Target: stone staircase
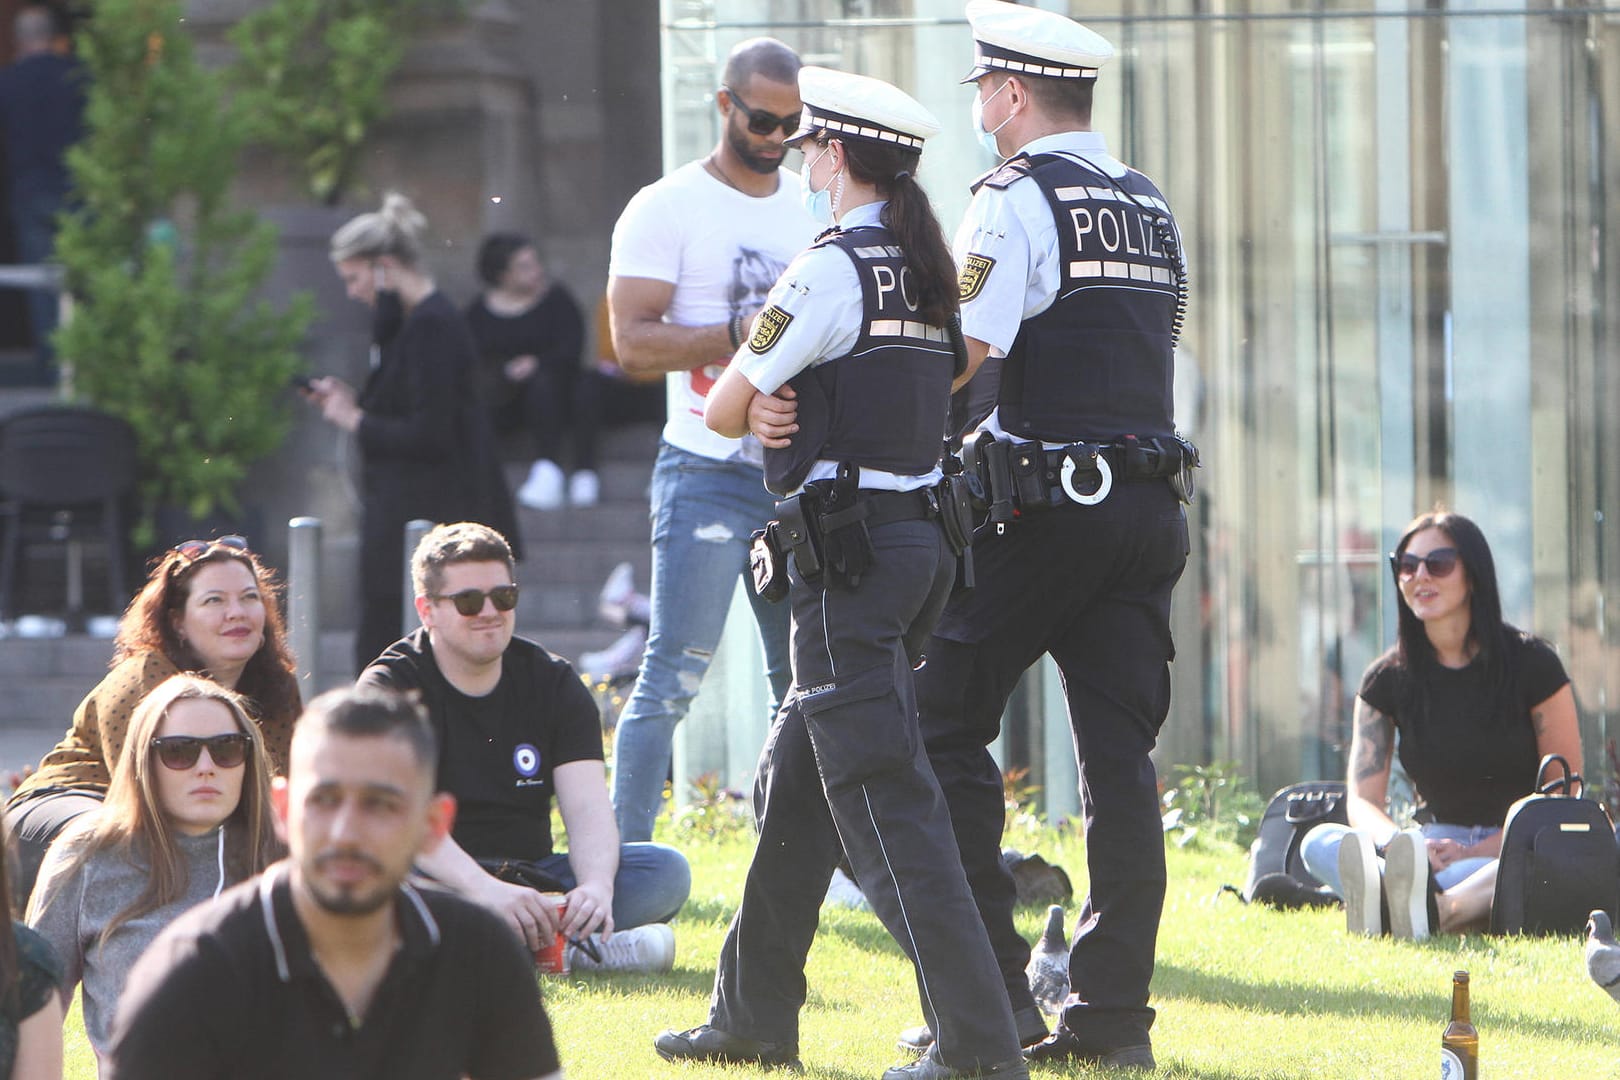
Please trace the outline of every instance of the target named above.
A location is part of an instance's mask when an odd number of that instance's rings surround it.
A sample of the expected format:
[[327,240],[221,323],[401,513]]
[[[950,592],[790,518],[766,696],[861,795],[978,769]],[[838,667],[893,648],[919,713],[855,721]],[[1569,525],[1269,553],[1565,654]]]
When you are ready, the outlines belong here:
[[[658,442],[659,424],[639,424],[603,431],[600,452],[600,502],[594,507],[541,512],[518,507],[527,556],[517,569],[524,596],[518,610],[518,632],[571,659],[614,642],[622,629],[604,624],[597,615],[598,593],[607,574],[621,561],[633,564],[637,589],[647,590],[650,568],[647,489]],[[74,707],[107,669],[112,642],[78,633],[54,638],[22,638],[14,634],[0,638],[0,777],[47,749],[69,724]],[[23,609],[54,613],[64,593],[61,555],[46,548],[35,548],[23,567]],[[341,685],[351,679],[352,631],[336,629],[322,632],[317,681],[319,690]],[[92,546],[86,549],[85,593],[93,609],[100,609],[104,588],[99,552]],[[0,389],[0,415],[48,399],[45,393]],[[526,473],[527,463],[512,462],[507,468],[514,489]],[[327,588],[351,588],[345,581],[327,584]]]

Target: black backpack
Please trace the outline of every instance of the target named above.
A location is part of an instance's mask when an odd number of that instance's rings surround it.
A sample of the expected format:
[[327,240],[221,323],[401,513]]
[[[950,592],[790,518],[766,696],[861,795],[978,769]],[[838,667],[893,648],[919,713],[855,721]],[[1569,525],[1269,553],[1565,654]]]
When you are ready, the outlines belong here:
[[[1572,934],[1581,932],[1591,911],[1603,910],[1615,919],[1620,902],[1620,854],[1613,825],[1604,807],[1596,801],[1571,794],[1576,784],[1585,784],[1561,755],[1546,755],[1538,770],[1535,791],[1512,804],[1504,825],[1491,918],[1492,933]],[[1555,763],[1564,773],[1560,779],[1546,779]]]
[[1326,822],[1348,823],[1346,805],[1346,784],[1342,781],[1317,780],[1297,783],[1278,790],[1268,803],[1262,817],[1257,837],[1251,845],[1248,877],[1242,895],[1245,901],[1252,900],[1256,883],[1268,875],[1282,872],[1308,888],[1316,888],[1324,885],[1304,867],[1300,854],[1302,839],[1316,825]]

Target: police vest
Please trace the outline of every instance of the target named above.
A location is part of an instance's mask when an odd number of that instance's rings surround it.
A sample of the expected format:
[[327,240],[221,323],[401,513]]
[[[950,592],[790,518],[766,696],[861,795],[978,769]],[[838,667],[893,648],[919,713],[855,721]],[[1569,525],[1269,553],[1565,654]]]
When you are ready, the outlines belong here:
[[1002,428],[1014,437],[1061,442],[1105,439],[1123,434],[1164,435],[1173,432],[1173,338],[1179,277],[1173,221],[1162,195],[1150,179],[1132,169],[1118,179],[1066,156],[1043,154],[1013,157],[981,182],[1002,190],[1026,176],[1040,187],[1054,218],[1059,243],[1060,285],[1051,307],[1023,322],[1002,369],[997,405]]
[[814,246],[836,246],[852,260],[862,289],[863,311],[858,338],[847,355],[805,369],[787,383],[796,393],[798,431],[787,448],[765,450],[765,485],[776,494],[785,496],[802,485],[815,462],[823,459],[907,475],[924,475],[936,466],[942,450],[954,364],[946,330],[920,322],[911,274],[890,230],[879,226],[865,226],[824,236]]

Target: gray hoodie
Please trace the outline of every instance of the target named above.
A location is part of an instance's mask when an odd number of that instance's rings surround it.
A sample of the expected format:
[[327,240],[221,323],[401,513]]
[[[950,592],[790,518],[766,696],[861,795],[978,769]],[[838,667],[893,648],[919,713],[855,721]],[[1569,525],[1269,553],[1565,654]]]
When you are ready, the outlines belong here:
[[99,1058],[105,1051],[119,994],[133,965],[159,932],[186,910],[217,894],[225,884],[222,860],[224,826],[199,836],[176,834],[175,841],[188,870],[188,886],[182,898],[121,924],[103,944],[98,940],[105,926],[144,892],[148,871],[121,851],[102,850],[70,873],[77,840],[95,824],[95,811],[77,817],[53,843],[44,858],[27,913],[27,923],[49,942],[62,964],[61,991],[66,1009],[76,986],[83,981],[83,1015],[87,1036]]

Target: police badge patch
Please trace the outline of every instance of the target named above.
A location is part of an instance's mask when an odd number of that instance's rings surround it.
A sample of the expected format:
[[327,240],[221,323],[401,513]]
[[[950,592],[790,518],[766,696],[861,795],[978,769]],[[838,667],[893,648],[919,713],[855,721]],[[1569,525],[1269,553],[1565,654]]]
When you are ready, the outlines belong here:
[[966,258],[959,274],[959,301],[964,302],[973,300],[981,291],[996,260],[977,254],[969,254]]
[[756,354],[762,354],[770,350],[777,342],[794,317],[776,305],[770,305],[762,310],[755,320],[753,331],[748,343],[749,349]]

